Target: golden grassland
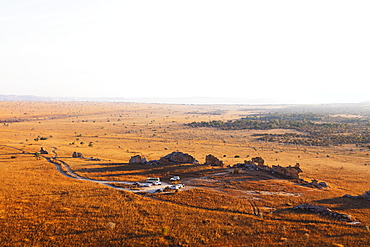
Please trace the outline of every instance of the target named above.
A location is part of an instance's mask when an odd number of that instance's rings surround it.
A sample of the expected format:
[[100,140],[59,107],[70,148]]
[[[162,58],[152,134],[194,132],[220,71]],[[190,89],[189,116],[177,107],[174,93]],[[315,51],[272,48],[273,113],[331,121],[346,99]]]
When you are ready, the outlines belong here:
[[[243,130],[233,131],[184,127],[184,122],[237,119],[249,114],[270,111],[272,106],[136,104],[130,103],[46,102],[0,102],[0,169],[2,185],[0,189],[0,241],[2,246],[233,246],[370,246],[370,202],[341,197],[345,194],[359,195],[370,189],[369,177],[369,151],[350,146],[322,147],[308,147],[257,142],[251,136],[258,131]],[[32,153],[39,151],[41,147],[50,152],[43,157],[53,157],[57,155],[59,160],[66,162],[76,174],[88,178],[109,181],[143,181],[147,177],[159,177],[168,183],[170,175],[180,175],[189,189],[173,193],[143,194],[121,191],[93,182],[71,179],[58,172],[55,165],[42,158],[37,160]],[[277,178],[265,173],[250,170],[240,174],[230,174],[231,169],[226,167],[257,156],[263,157],[268,165],[294,165],[299,162],[304,173],[302,177],[307,180],[315,179],[327,182],[331,188],[322,190],[301,186],[290,180]],[[139,154],[152,161],[174,151],[189,153],[199,161],[200,165],[191,164],[156,166],[128,164],[130,157]],[[331,218],[310,213],[293,211],[288,208],[303,203],[310,203],[325,206],[341,213],[349,214],[362,223],[353,225]],[[225,168],[202,165],[207,154],[212,154],[224,161]],[[86,157],[97,157],[99,161],[71,158],[72,152],[80,152]],[[253,204],[260,210],[260,215],[254,215]]]

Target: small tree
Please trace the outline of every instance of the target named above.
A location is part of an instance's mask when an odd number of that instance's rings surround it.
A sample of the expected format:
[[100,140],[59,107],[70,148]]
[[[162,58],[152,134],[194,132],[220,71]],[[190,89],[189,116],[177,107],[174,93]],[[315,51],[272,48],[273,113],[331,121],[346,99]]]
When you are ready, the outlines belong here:
[[34,154],[36,159],[39,160],[41,157],[41,153],[39,152],[37,152]]

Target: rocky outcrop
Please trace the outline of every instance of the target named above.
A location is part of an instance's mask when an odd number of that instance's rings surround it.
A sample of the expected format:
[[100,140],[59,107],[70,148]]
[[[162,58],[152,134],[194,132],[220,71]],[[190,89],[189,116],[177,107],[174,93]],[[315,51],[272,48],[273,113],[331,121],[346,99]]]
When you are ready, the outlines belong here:
[[188,154],[180,152],[173,152],[161,158],[160,157],[159,163],[162,165],[166,165],[172,163],[184,163],[195,164],[199,162],[195,159],[195,158]]
[[330,188],[330,186],[325,182],[318,182],[318,180],[314,179],[311,180],[311,182],[309,182],[303,179],[296,179],[295,182],[300,185],[310,187],[310,188],[325,189]]
[[129,161],[130,164],[143,164],[147,163],[146,159],[142,157],[139,155],[134,155],[136,156],[132,156]]
[[347,194],[343,196],[343,197],[355,199],[362,199],[370,201],[370,191],[366,191],[364,194],[356,196],[354,196]]
[[164,165],[169,165],[170,163],[170,159],[166,157],[161,157],[159,161],[158,160],[159,164]]
[[83,158],[83,155],[81,153],[77,152],[73,152],[72,157],[75,158]]
[[233,167],[242,168],[243,168],[251,170],[260,170],[273,173],[283,177],[290,178],[299,179],[299,174],[303,172],[300,167],[298,163],[294,166],[283,167],[279,165],[270,167],[268,165],[264,165],[264,160],[260,157],[257,157],[253,158],[249,161],[244,161],[244,163],[242,164],[237,164]]
[[296,210],[302,210],[311,212],[316,213],[320,215],[328,216],[333,217],[339,220],[347,221],[351,221],[352,216],[336,212],[333,211],[323,206],[314,205],[307,203],[308,204],[303,204],[296,206],[291,209]]
[[313,179],[309,185],[310,185],[317,188],[321,189],[326,188],[330,188],[330,186],[325,182],[319,182],[315,179]]
[[[172,153],[165,155],[167,156],[162,157],[158,160],[152,160],[148,161],[144,158],[141,159],[141,163],[143,164],[152,165],[161,165],[178,164],[185,163],[194,164],[198,164],[198,162],[195,158],[188,154],[180,152],[172,152]],[[140,163],[140,159],[141,157],[134,156],[130,158],[130,163]]]
[[278,166],[272,166],[271,170],[269,170],[273,173],[276,173],[286,177],[293,178],[299,178],[299,173],[300,173],[304,172],[300,169],[300,165],[298,164],[297,163],[294,167],[290,166],[286,167]]
[[205,164],[210,165],[223,166],[223,162],[213,155],[212,154],[208,154],[210,155],[207,155],[205,160]]
[[256,158],[252,158],[251,161],[252,163],[256,163],[260,166],[263,166],[264,164],[264,159],[260,157],[254,157]]

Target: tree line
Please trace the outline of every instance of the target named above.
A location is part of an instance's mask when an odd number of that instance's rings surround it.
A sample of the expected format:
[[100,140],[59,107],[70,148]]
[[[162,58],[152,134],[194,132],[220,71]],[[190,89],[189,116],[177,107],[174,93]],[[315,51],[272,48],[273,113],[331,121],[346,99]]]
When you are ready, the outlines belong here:
[[224,121],[220,120],[192,122],[185,125],[195,128],[200,127],[207,127],[225,130],[241,130],[245,129],[254,130],[289,129],[297,130],[298,133],[270,134],[261,134],[255,135],[258,140],[291,144],[323,146],[346,144],[370,144],[370,120],[366,117],[352,118],[340,116],[332,116],[327,114],[305,113],[284,114],[274,113],[248,116],[240,119]]

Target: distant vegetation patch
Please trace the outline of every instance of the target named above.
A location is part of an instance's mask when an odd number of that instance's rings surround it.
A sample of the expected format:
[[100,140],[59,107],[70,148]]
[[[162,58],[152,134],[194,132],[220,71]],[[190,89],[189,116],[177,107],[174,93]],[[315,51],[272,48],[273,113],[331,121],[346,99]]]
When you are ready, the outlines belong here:
[[322,146],[326,146],[344,144],[355,144],[364,145],[370,147],[370,119],[367,117],[357,117],[335,116],[327,114],[303,113],[292,114],[271,113],[248,116],[240,119],[224,121],[220,120],[206,121],[188,123],[187,125],[194,128],[199,127],[207,127],[225,130],[244,130],[242,129],[257,130],[286,129],[294,129],[304,134],[293,133],[275,134],[255,134],[258,140],[291,144]]
[[228,112],[225,110],[216,110],[212,111],[208,111],[204,112],[196,111],[188,112],[185,114],[190,114],[197,115],[195,114],[204,115],[220,115],[225,114]]

